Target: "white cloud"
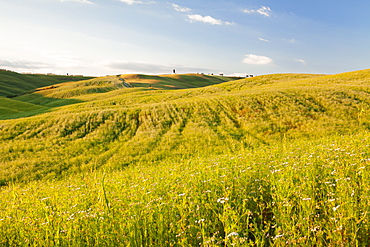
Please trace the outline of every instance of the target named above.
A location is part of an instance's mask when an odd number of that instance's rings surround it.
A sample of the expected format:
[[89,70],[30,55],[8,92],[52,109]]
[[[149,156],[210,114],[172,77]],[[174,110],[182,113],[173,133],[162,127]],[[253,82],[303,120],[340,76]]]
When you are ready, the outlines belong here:
[[189,8],[180,6],[176,4],[171,4],[176,11],[181,12],[187,13],[191,11],[191,9]]
[[145,2],[137,0],[119,0],[122,2],[129,5],[136,4],[151,4],[155,3],[155,1],[151,1]]
[[234,23],[227,22],[216,19],[210,16],[203,16],[196,14],[189,14],[188,17],[190,22],[202,22],[207,23],[213,25],[233,25]]
[[271,9],[268,7],[262,6],[261,8],[256,11],[258,13],[265,16],[269,17],[271,14]]
[[[197,22],[201,22],[213,25],[234,25],[235,23],[224,21],[217,19],[214,18],[210,16],[204,16],[197,14],[192,14],[191,11],[192,11],[190,8],[181,6],[178,5],[173,3],[169,3],[176,11],[184,13],[188,13],[187,16],[188,19],[187,19],[190,23]],[[132,0],[120,0],[123,1],[134,1]]]
[[262,6],[261,7],[261,8],[254,10],[252,10],[248,9],[244,10],[244,12],[250,14],[257,13],[263,15],[267,17],[270,17],[271,15],[271,11],[270,7]]
[[56,52],[44,51],[40,54],[44,57],[49,61],[53,61],[54,63],[58,64],[58,67],[76,67],[80,66],[81,62],[81,58],[77,56],[66,53],[60,52]]
[[196,14],[192,14],[194,15],[188,15],[190,22],[201,22],[208,23],[214,25],[222,25],[222,21],[220,20],[218,20],[210,16],[203,16]]
[[37,69],[48,68],[53,65],[40,62],[32,61],[12,61],[0,60],[0,66],[5,67],[9,69],[18,69],[22,70],[27,69]]
[[259,40],[266,42],[271,42],[268,40],[263,38],[259,38]]
[[142,1],[132,0],[120,0],[120,1],[129,5],[136,4],[134,3],[140,4],[144,3]]
[[69,1],[78,2],[82,3],[93,4],[93,3],[87,0],[60,0],[61,2],[65,2]]
[[305,60],[301,59],[296,59],[296,61],[302,63],[302,65],[306,66],[306,64],[307,64]]
[[247,64],[260,65],[264,65],[273,63],[273,60],[271,58],[264,56],[256,55],[252,54],[248,54],[243,60],[242,62]]

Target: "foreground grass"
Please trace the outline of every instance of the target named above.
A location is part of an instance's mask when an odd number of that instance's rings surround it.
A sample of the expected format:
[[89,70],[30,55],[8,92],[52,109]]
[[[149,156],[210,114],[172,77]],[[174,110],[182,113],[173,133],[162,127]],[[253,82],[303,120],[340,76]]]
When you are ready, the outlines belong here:
[[192,159],[176,163],[146,164],[127,167],[124,171],[110,173],[95,171],[58,180],[32,182],[26,185],[14,184],[2,188],[0,192],[0,245],[5,246],[270,246],[370,246],[370,169],[370,134],[366,132],[355,135],[335,136],[313,141],[282,142],[273,146],[257,149],[252,152]]

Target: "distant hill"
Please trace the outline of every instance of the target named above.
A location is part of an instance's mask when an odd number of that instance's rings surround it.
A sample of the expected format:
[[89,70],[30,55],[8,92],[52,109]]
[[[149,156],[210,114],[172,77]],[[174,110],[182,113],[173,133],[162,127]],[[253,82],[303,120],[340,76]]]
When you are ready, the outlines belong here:
[[4,70],[0,70],[0,96],[8,97],[12,97],[20,94],[34,90],[37,88],[48,86],[59,83],[69,81],[85,80],[93,77],[74,76],[52,75],[30,74],[20,74],[15,72]]
[[[124,93],[130,93],[135,91],[170,90],[202,87],[239,79],[235,77],[210,76],[199,74],[171,75],[165,75],[157,76],[133,74],[127,75],[120,75],[101,77],[89,79],[85,77],[57,76],[43,76],[39,75],[35,78],[33,78],[34,75],[27,76],[18,74],[10,71],[11,78],[14,85],[19,85],[11,92],[19,94],[10,96],[13,100],[51,108],[66,105],[78,103],[95,99],[112,97],[114,95],[120,95]],[[28,116],[32,113],[13,115],[15,111],[6,111],[0,109],[0,118],[7,118]],[[20,89],[23,82],[28,86],[29,91],[24,92],[25,86]],[[29,77],[35,81],[30,85],[27,84]],[[23,80],[22,83],[15,79],[17,76]],[[60,82],[68,79],[74,79],[75,81]],[[9,101],[1,103],[0,105],[8,104]],[[8,97],[11,94],[8,89]],[[103,94],[110,92],[110,95]],[[8,86],[13,83],[7,83]],[[48,85],[42,87],[40,85]],[[34,112],[39,114],[39,111]],[[48,108],[42,108],[45,110]]]

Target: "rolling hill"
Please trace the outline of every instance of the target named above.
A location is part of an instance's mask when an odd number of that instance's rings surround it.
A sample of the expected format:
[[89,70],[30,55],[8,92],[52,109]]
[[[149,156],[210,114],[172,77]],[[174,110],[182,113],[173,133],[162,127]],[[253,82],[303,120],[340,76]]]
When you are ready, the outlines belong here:
[[14,96],[29,92],[38,88],[48,86],[59,83],[69,81],[75,81],[89,79],[93,77],[75,76],[52,75],[32,74],[21,74],[11,71],[4,70],[0,70],[0,96],[7,97],[14,97]]
[[[27,75],[21,75],[13,72],[3,71],[3,73],[12,75],[10,80],[6,75],[3,80],[3,87],[0,86],[0,91],[8,87],[16,87],[12,92],[17,91],[18,95],[9,96],[10,91],[7,91],[9,97],[17,101],[32,104],[38,106],[42,106],[44,110],[60,106],[95,100],[102,98],[107,98],[136,91],[157,90],[170,90],[192,88],[197,88],[234,80],[237,78],[201,75],[199,74],[154,76],[146,75],[123,75],[109,76],[90,79],[85,77],[59,76]],[[14,114],[22,111],[12,111],[4,109],[0,109],[0,119],[5,119],[22,117],[32,115],[33,112]],[[4,101],[1,105],[9,105],[10,101]],[[27,80],[31,77],[36,77],[30,82]],[[17,77],[21,78],[22,82],[16,80]],[[72,81],[62,82],[68,79]],[[41,111],[34,111],[37,114]],[[27,83],[28,87],[23,86]],[[25,91],[26,88],[31,91]],[[101,94],[111,92],[108,94]]]
[[52,75],[32,74],[20,74],[15,72],[4,70],[0,70],[0,119],[14,118],[13,116],[25,117],[47,110],[47,108],[41,105],[30,102],[23,102],[17,99],[19,97],[31,94],[47,89],[54,88],[53,85],[65,82],[90,79],[93,77],[73,76]]
[[[35,110],[33,117],[5,120],[0,122],[2,149],[0,157],[2,169],[0,175],[1,181],[39,179],[46,176],[54,177],[93,168],[104,167],[115,170],[139,162],[153,162],[165,159],[179,159],[193,157],[207,153],[222,154],[254,148],[278,141],[310,137],[321,137],[334,134],[354,133],[369,129],[370,119],[366,113],[369,109],[369,85],[370,71],[366,70],[336,75],[303,75],[295,74],[273,75],[230,81],[206,87],[178,90],[155,90],[147,88],[147,84],[165,87],[177,78],[181,86],[193,87],[200,79],[200,85],[220,83],[223,78],[200,75],[152,76],[116,76],[59,84],[49,89],[18,97],[8,100],[17,100],[18,111],[25,109]],[[17,111],[16,106],[5,109],[11,114]],[[126,87],[121,79],[133,85]],[[140,88],[137,84],[146,84]],[[6,115],[19,117],[24,115]]]
[[370,69],[333,75],[295,74],[276,74],[243,79],[198,75],[151,76],[147,75],[119,75],[72,82],[61,83],[10,99],[0,97],[0,110],[3,114],[0,124],[0,197],[0,244],[22,246],[34,245],[49,246],[272,246],[342,246],[368,246],[370,226],[370,172],[369,168],[370,152]]

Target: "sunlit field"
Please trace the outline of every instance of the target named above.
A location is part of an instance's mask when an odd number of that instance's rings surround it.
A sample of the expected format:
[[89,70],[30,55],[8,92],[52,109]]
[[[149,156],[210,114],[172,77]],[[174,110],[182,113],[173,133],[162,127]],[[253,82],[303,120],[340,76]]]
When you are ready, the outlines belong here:
[[117,246],[259,246],[273,245],[328,246],[368,246],[370,226],[369,220],[370,200],[369,154],[370,135],[366,133],[353,136],[345,136],[313,141],[298,141],[291,143],[282,143],[245,153],[193,159],[174,163],[170,162],[130,166],[118,172],[108,173],[103,170],[84,173],[59,180],[32,182],[20,185],[10,184],[1,190],[0,238],[2,244],[13,246]]
[[19,112],[2,111],[0,124],[0,246],[370,246],[370,132],[370,69],[336,75],[312,75],[292,74],[260,76],[241,80],[200,75],[187,75],[165,78],[144,76],[122,75],[60,84],[56,87],[12,98],[22,107],[37,107]]

